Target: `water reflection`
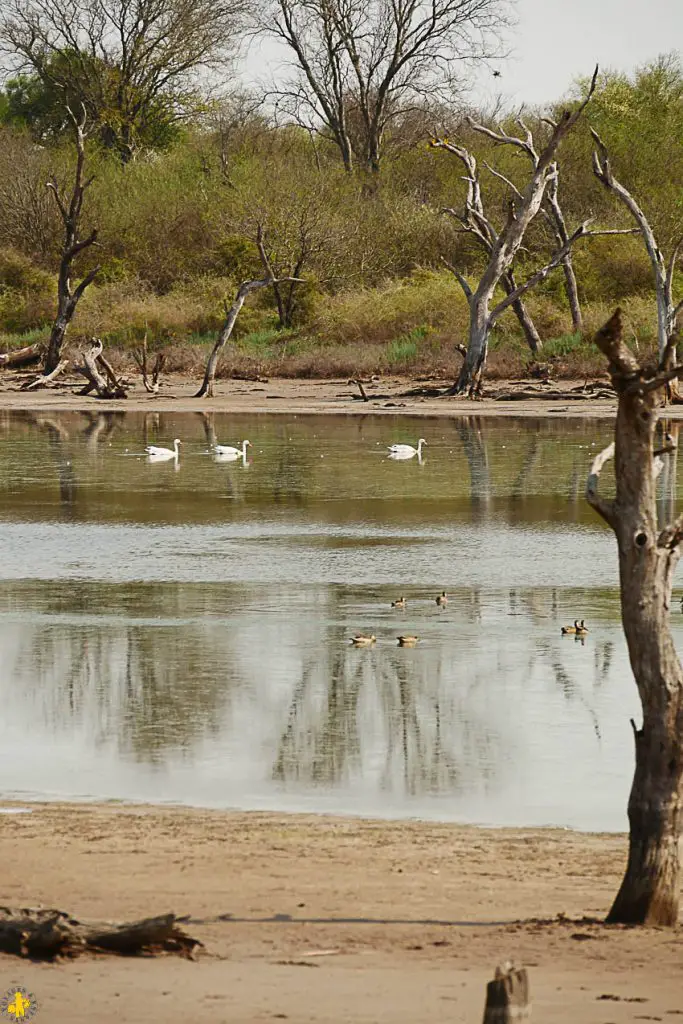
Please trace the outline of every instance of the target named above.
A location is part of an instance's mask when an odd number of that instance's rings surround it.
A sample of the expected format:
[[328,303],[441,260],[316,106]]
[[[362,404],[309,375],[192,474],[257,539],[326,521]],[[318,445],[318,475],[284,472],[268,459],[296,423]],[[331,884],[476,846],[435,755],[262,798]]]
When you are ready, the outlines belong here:
[[[614,541],[580,499],[577,481],[610,430],[608,424],[489,421],[477,417],[407,426],[402,421],[260,418],[155,413],[143,416],[2,415],[0,476],[0,690],[5,738],[0,754],[4,792],[185,801],[207,805],[341,811],[517,824],[557,823],[590,828],[622,828],[633,757],[627,719],[639,711],[620,628]],[[385,459],[388,442],[420,433],[427,437],[429,456],[420,468]],[[249,473],[239,461],[217,466],[209,454],[216,440],[255,437]],[[184,442],[179,471],[144,464],[144,447],[177,436]],[[667,515],[678,497],[674,456],[667,456],[659,482],[661,515]],[[592,630],[584,642],[560,636],[560,623],[585,618]],[[359,630],[377,635],[373,649],[354,649],[347,639]],[[420,635],[418,648],[397,648],[397,635]],[[390,608],[398,592],[408,597],[405,611]],[[446,589],[450,603],[441,610],[434,597]]]

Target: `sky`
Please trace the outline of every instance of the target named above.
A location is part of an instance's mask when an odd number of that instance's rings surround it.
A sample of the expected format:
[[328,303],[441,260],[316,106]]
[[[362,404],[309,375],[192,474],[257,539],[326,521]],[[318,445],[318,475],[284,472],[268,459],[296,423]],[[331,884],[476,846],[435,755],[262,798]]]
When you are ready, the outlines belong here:
[[[472,99],[487,105],[501,95],[509,106],[534,105],[556,100],[568,93],[575,79],[580,76],[590,76],[597,62],[602,68],[632,71],[635,67],[653,60],[660,54],[683,48],[683,0],[534,0],[515,0],[517,26],[511,30],[509,40],[511,55],[497,65],[502,75],[494,79],[489,69],[476,76]],[[267,77],[282,61],[275,43],[269,42],[252,48],[246,60],[246,77],[254,82]]]

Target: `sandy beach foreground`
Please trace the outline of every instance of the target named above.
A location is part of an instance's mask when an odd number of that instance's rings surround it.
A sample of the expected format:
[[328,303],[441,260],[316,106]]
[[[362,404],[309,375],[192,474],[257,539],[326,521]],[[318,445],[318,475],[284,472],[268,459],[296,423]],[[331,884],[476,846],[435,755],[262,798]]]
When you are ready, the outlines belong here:
[[510,958],[529,968],[537,1024],[606,1024],[640,1020],[674,1020],[683,1015],[683,936],[678,931],[607,928],[596,922],[606,913],[624,867],[625,836],[587,835],[557,830],[494,830],[416,822],[383,822],[322,817],[104,805],[31,805],[31,813],[14,813],[7,803],[0,814],[0,853],[4,879],[0,900],[10,906],[55,906],[82,918],[123,920],[170,911],[190,916],[186,928],[207,946],[195,963],[171,957],[156,959],[89,958],[56,965],[33,964],[0,955],[0,990],[17,983],[33,991],[45,1023],[80,1022],[258,1022],[287,1019],[298,1022],[480,1022],[486,984],[497,963]]

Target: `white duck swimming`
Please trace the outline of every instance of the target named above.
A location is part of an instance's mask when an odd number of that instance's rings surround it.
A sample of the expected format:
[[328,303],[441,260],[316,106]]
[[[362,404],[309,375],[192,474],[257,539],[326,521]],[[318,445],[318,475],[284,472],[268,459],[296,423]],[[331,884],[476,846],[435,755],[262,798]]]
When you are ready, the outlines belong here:
[[396,459],[407,459],[412,458],[417,455],[420,459],[422,452],[422,446],[427,444],[426,440],[420,437],[417,447],[405,444],[395,444],[388,447],[389,457]]
[[179,446],[182,442],[176,438],[173,443],[174,448],[172,449],[150,445],[144,449],[149,461],[164,461],[172,459],[178,460],[179,456]]
[[214,444],[213,449],[215,456],[220,456],[221,461],[226,461],[241,459],[246,460],[246,452],[247,446],[251,446],[250,440],[243,440],[242,448],[224,445]]

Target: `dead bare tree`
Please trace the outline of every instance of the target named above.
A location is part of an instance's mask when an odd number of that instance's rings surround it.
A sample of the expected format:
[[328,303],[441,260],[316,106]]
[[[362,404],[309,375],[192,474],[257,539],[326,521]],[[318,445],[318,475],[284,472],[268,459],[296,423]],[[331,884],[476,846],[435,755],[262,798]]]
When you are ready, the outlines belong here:
[[[463,164],[466,171],[467,193],[464,210],[460,211],[449,206],[443,210],[461,225],[460,230],[469,234],[479,243],[490,258],[498,239],[498,233],[485,211],[478,167],[476,158],[466,149],[443,140],[434,140],[433,146],[445,149],[457,157]],[[522,298],[516,298],[512,304],[512,309],[517,317],[531,351],[537,354],[542,348],[542,341]],[[513,294],[518,289],[513,270],[509,268],[501,277],[501,284],[507,295]],[[463,277],[452,264],[443,261],[463,286]]]
[[256,243],[261,261],[265,274],[264,278],[244,281],[239,287],[232,305],[226,308],[226,317],[213,348],[208,359],[202,384],[195,397],[213,397],[213,393],[216,371],[220,354],[231,336],[240,312],[246,299],[252,292],[265,287],[290,283],[297,283],[302,280],[292,277],[276,278],[273,274],[272,268],[265,249],[263,228],[260,224],[257,229]]
[[166,361],[166,355],[158,351],[150,374],[148,363],[147,335],[145,334],[141,349],[134,352],[134,358],[141,372],[144,388],[150,394],[156,395],[159,393],[160,383],[159,378]]
[[[531,178],[524,190],[510,196],[508,217],[504,226],[498,235],[487,265],[474,292],[461,274],[458,278],[467,298],[470,309],[470,320],[467,353],[458,380],[449,393],[474,395],[480,392],[482,375],[486,360],[490,330],[505,310],[548,276],[551,271],[558,267],[575,242],[588,234],[588,221],[579,226],[544,266],[491,309],[494,293],[505,273],[511,268],[529,226],[540,210],[548,184],[556,172],[555,155],[562,140],[581,117],[595,90],[598,72],[596,67],[586,97],[573,111],[565,111],[553,130],[534,167]],[[451,144],[446,140],[434,139],[432,145],[436,148],[448,149]]]
[[58,308],[49,339],[44,369],[46,375],[52,374],[62,360],[62,350],[68,328],[75,314],[78,303],[89,285],[93,282],[99,270],[98,266],[93,267],[81,280],[76,287],[72,288],[72,275],[74,259],[97,242],[97,230],[93,229],[87,237],[80,238],[81,221],[85,194],[93,179],[85,177],[85,130],[86,116],[84,108],[79,120],[68,107],[69,116],[74,126],[77,155],[71,196],[67,199],[55,178],[48,182],[48,187],[51,191],[58,208],[64,227],[64,237],[58,277]]
[[608,190],[612,192],[627,209],[635,221],[645,244],[654,275],[657,307],[658,337],[658,347],[660,360],[664,355],[675,331],[678,314],[683,310],[683,298],[676,304],[673,297],[674,275],[678,258],[683,248],[683,234],[676,244],[667,263],[658,244],[651,226],[644,212],[629,191],[614,176],[607,148],[597,133],[591,129],[591,133],[596,144],[596,149],[593,154],[593,169],[595,175]]
[[506,23],[508,4],[503,0],[409,0],[271,0],[256,19],[260,30],[281,39],[292,52],[297,72],[295,79],[274,89],[280,106],[300,123],[326,131],[338,146],[345,168],[350,171],[356,162],[373,173],[379,171],[385,130],[393,122],[426,96],[451,95],[466,61],[482,61],[501,54],[497,36]]
[[[669,629],[669,615],[674,572],[683,539],[683,515],[661,529],[657,523],[656,480],[662,465],[660,456],[672,450],[672,442],[655,449],[657,410],[667,383],[683,371],[683,367],[674,365],[675,333],[670,336],[662,356],[653,365],[639,360],[622,339],[622,315],[619,309],[593,339],[608,361],[612,382],[619,399],[614,442],[594,459],[586,485],[586,499],[615,532],[618,544],[622,619],[631,665],[642,704],[643,723],[640,729],[631,721],[635,742],[635,773],[628,806],[630,831],[628,864],[622,884],[607,918],[608,922],[673,926],[678,923],[680,888],[680,841],[683,800],[683,671]],[[616,496],[612,501],[599,496],[599,475],[606,462],[615,457]]]
[[[491,139],[499,145],[509,145],[517,148],[527,155],[533,168],[538,167],[539,155],[536,141],[532,132],[520,115],[517,119],[517,124],[524,134],[523,138],[507,134],[501,130],[495,131],[469,117],[466,121],[473,130]],[[567,245],[569,238],[569,233],[559,199],[559,170],[556,162],[554,172],[550,175],[542,206],[540,211],[551,227],[557,246],[561,248]],[[565,288],[574,330],[581,331],[583,327],[583,321],[576,277],[573,266],[571,248],[562,259],[561,264],[564,276]],[[488,168],[499,177],[521,198],[520,194],[510,180],[491,168]],[[554,131],[557,127],[557,123],[546,117],[545,121]]]

